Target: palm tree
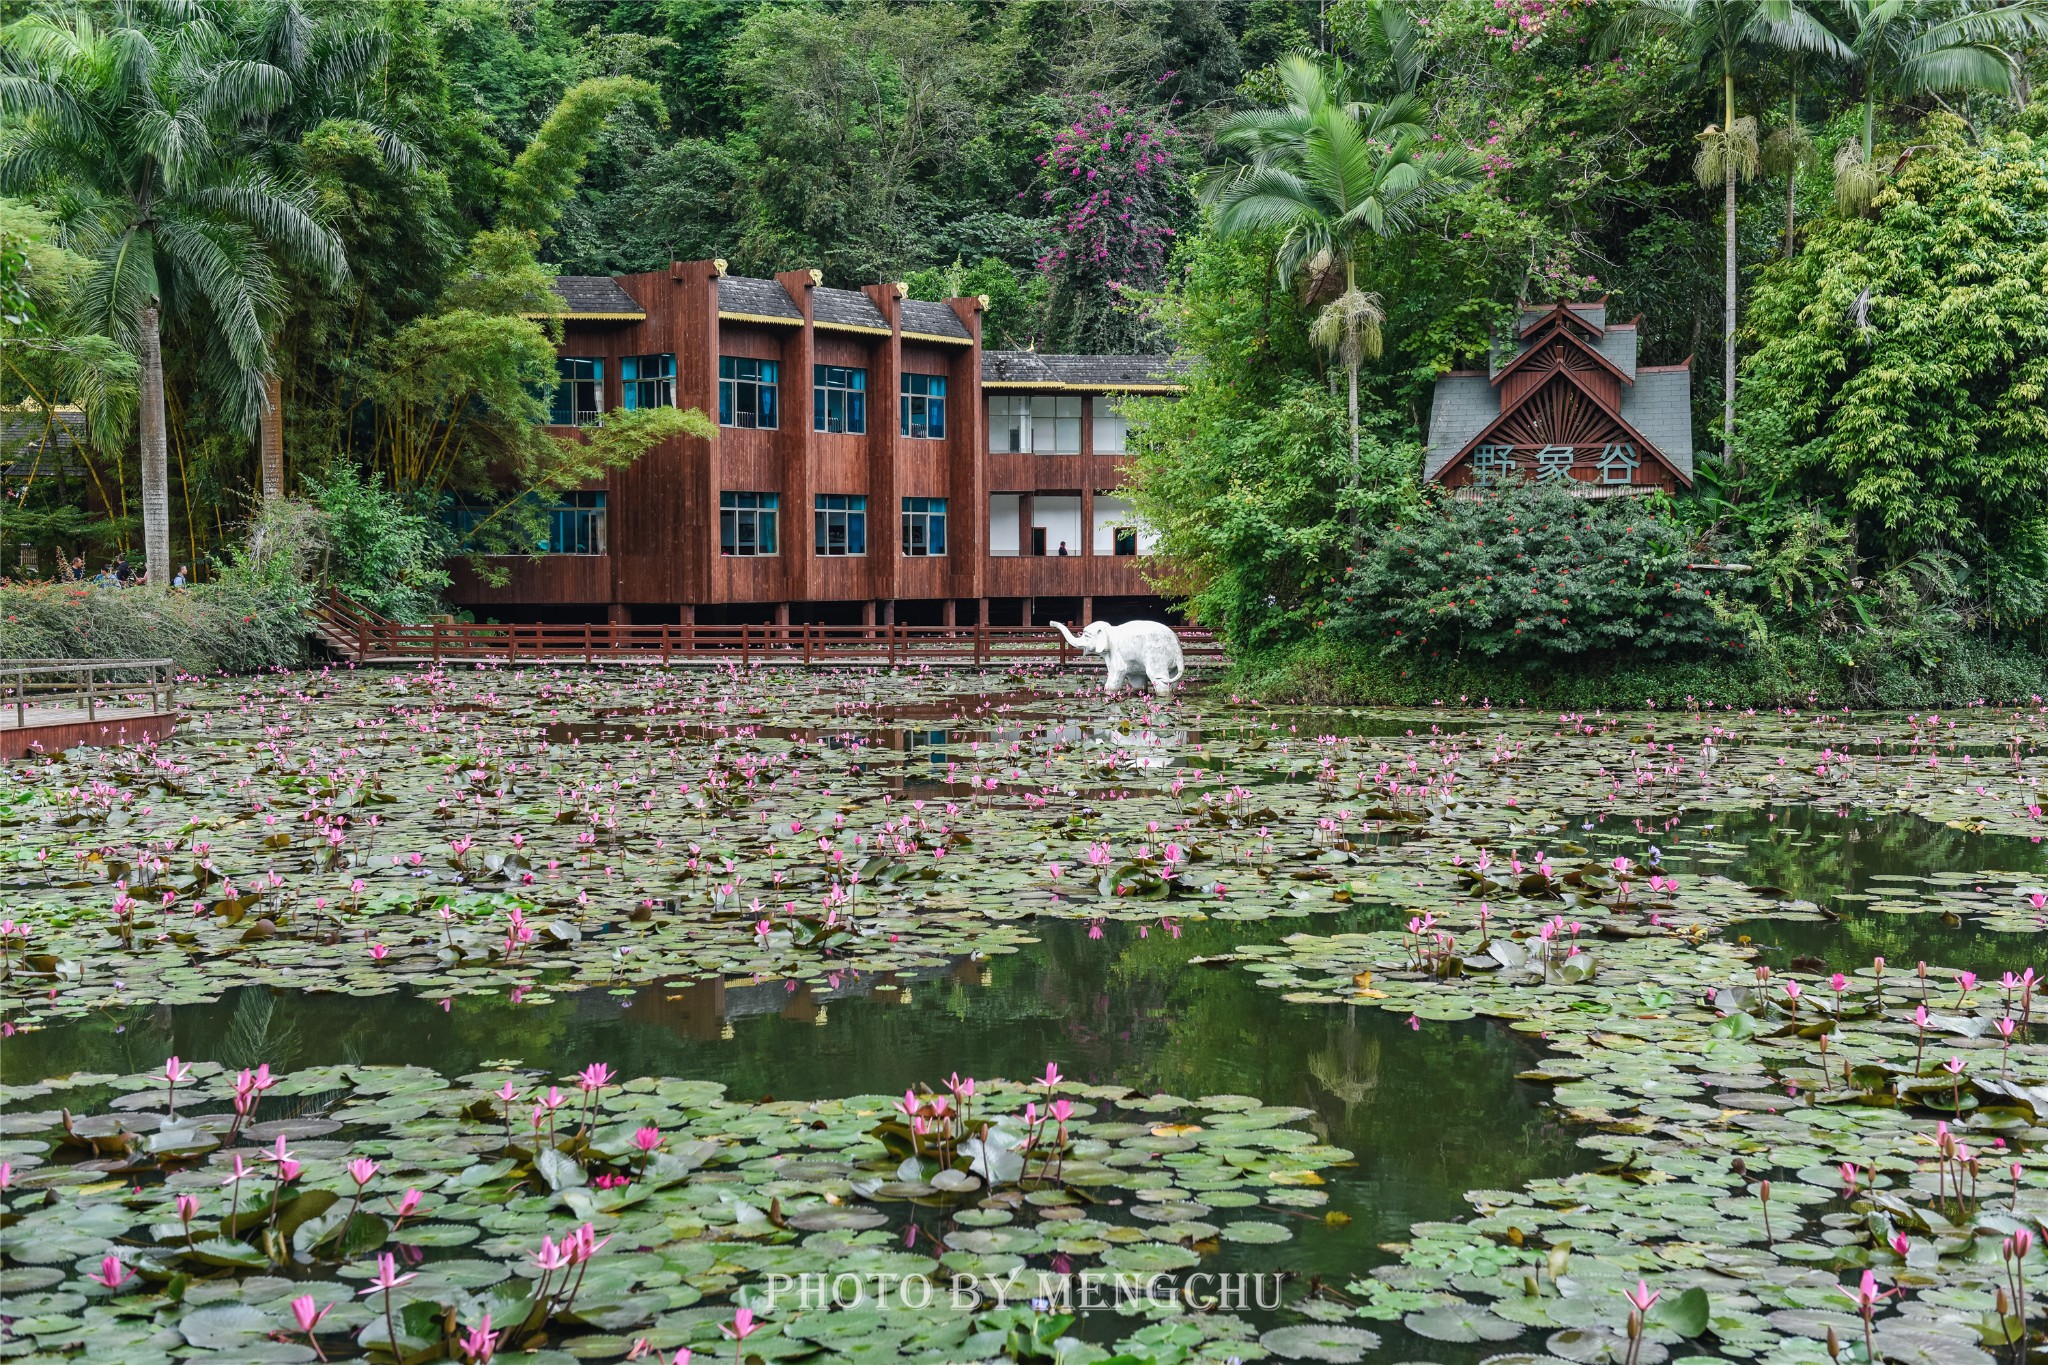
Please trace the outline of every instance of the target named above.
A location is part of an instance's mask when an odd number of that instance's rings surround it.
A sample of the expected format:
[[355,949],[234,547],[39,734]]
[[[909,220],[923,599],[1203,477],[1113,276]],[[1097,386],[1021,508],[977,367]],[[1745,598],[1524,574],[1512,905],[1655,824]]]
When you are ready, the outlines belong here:
[[1694,169],[1704,185],[1722,187],[1724,202],[1724,463],[1732,464],[1736,381],[1735,344],[1739,283],[1737,253],[1736,181],[1753,179],[1759,169],[1758,123],[1753,116],[1737,116],[1736,73],[1748,52],[1759,47],[1846,57],[1847,47],[1797,0],[1641,0],[1602,32],[1597,50],[1606,56],[1628,41],[1653,32],[1674,37],[1697,75],[1720,86],[1723,120],[1702,132]]
[[1864,212],[1885,177],[1873,161],[1876,110],[1879,103],[1961,92],[2020,94],[2024,76],[2019,60],[2005,44],[2048,33],[2048,9],[2038,0],[2012,0],[2008,3],[1979,3],[1975,0],[1841,0],[1843,20],[1849,34],[1850,60],[1863,91],[1861,139],[1843,144],[1836,157],[1836,194],[1838,210],[1851,215]]
[[1464,148],[1431,148],[1420,102],[1405,93],[1378,104],[1361,100],[1342,65],[1328,70],[1309,57],[1294,54],[1279,62],[1279,76],[1288,93],[1285,107],[1241,113],[1222,126],[1217,139],[1245,156],[1204,178],[1200,190],[1214,209],[1213,226],[1224,235],[1280,228],[1279,273],[1284,284],[1306,269],[1318,278],[1342,265],[1345,287],[1311,324],[1311,338],[1337,358],[1347,375],[1352,477],[1359,471],[1358,378],[1363,362],[1381,353],[1382,300],[1357,286],[1357,261],[1370,239],[1394,237],[1413,228],[1423,210],[1476,181],[1479,159]]
[[[242,141],[278,175],[288,175],[305,134],[327,119],[345,119],[371,129],[390,169],[404,172],[417,166],[420,156],[407,140],[385,121],[377,80],[387,67],[389,48],[387,33],[375,20],[328,12],[316,17],[301,0],[243,0],[230,14],[248,54],[283,71],[291,83],[291,98],[263,119],[244,126]],[[258,436],[260,487],[265,499],[284,495],[283,426],[283,388],[275,335],[271,337],[273,368],[267,373]]]
[[1813,138],[1799,119],[1799,65],[1796,61],[1788,101],[1786,122],[1770,134],[1761,147],[1760,165],[1766,173],[1784,175],[1786,182],[1785,221],[1782,254],[1788,260],[1796,251],[1796,231],[1798,173],[1817,164],[1818,154]]
[[40,199],[51,208],[64,244],[96,262],[73,298],[79,326],[114,337],[141,362],[140,431],[145,561],[153,584],[171,578],[167,433],[162,344],[165,321],[195,346],[194,368],[248,428],[262,408],[271,336],[283,297],[269,252],[337,283],[347,271],[338,239],[313,216],[307,191],[260,168],[240,151],[237,130],[290,100],[290,79],[274,65],[250,58],[196,0],[118,0],[110,5],[56,4],[0,30],[0,117],[10,126],[0,146],[0,192]]

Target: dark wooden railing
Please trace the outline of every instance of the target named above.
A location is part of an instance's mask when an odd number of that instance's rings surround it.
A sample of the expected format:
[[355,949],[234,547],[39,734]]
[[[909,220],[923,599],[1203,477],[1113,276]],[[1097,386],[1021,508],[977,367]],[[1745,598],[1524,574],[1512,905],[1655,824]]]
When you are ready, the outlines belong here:
[[[982,665],[1069,664],[1083,657],[1053,629],[1039,626],[775,625],[476,624],[447,621],[412,623],[389,620],[331,590],[315,609],[315,630],[338,652],[359,661],[394,660],[568,659],[801,664],[868,663],[888,667],[925,662]],[[1178,632],[1189,667],[1222,664],[1222,646],[1208,630],[1183,629]]]

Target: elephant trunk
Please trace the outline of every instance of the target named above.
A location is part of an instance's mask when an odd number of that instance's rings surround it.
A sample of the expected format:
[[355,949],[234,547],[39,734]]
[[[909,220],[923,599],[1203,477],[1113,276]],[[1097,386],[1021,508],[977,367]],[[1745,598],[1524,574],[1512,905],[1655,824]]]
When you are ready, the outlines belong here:
[[1051,623],[1061,634],[1070,646],[1086,651],[1087,647],[1084,641],[1072,633],[1062,622],[1056,620]]

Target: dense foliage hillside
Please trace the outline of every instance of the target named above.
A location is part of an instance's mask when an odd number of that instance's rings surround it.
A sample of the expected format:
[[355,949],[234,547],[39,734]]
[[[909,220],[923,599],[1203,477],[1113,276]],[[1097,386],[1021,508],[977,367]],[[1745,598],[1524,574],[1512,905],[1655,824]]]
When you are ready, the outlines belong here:
[[[1675,505],[1635,508],[1680,559],[1742,565],[1660,650],[1678,666],[1740,651],[1759,686],[1905,695],[1963,653],[2032,656],[2048,570],[2048,439],[2042,414],[2048,118],[2032,100],[2048,39],[2041,0],[1012,0],[758,4],[743,0],[392,0],[374,7],[259,0],[168,5],[22,0],[0,40],[0,231],[10,259],[0,398],[19,407],[16,446],[69,424],[72,459],[10,458],[0,557],[166,553],[206,578],[228,563],[265,486],[255,433],[273,376],[285,401],[283,492],[310,497],[374,573],[357,586],[430,602],[446,555],[529,544],[538,497],[632,458],[674,426],[614,421],[588,446],[546,439],[533,419],[553,351],[549,325],[529,316],[550,272],[615,273],[714,255],[751,274],[813,265],[837,286],[904,279],[917,297],[988,293],[991,344],[1092,351],[1174,347],[1192,367],[1187,397],[1138,414],[1136,495],[1164,539],[1159,579],[1251,658],[1274,660],[1313,642],[1321,669],[1382,674],[1387,642],[1318,627],[1360,615],[1353,586],[1384,571],[1387,528],[1441,536],[1418,473],[1434,375],[1482,355],[1518,300],[1607,295],[1613,316],[1642,315],[1642,363],[1692,363],[1700,487]],[[1486,667],[1519,667],[1516,649],[1484,649]]]

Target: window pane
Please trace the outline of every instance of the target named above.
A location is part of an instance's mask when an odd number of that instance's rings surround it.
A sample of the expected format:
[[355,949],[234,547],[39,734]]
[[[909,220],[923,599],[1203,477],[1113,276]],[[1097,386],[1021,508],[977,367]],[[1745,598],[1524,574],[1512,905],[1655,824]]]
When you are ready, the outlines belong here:
[[1093,448],[1096,454],[1120,454],[1126,451],[1126,423],[1124,418],[1110,409],[1106,400],[1098,398],[1095,403],[1093,427]]

